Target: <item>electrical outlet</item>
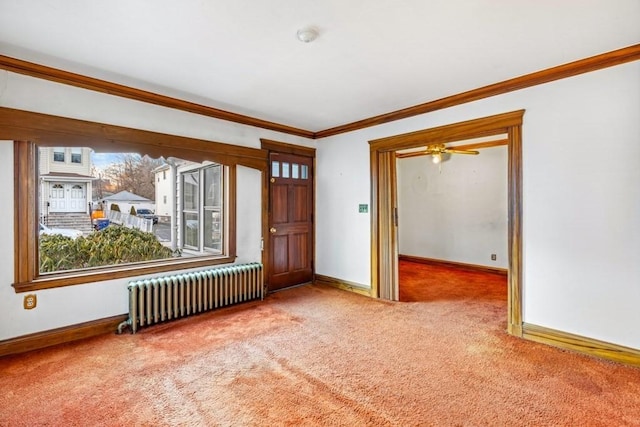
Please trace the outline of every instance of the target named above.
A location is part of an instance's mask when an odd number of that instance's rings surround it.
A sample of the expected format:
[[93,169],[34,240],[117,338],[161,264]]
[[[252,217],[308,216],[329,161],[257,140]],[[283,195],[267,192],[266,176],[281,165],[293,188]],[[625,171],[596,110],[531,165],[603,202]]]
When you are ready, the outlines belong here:
[[24,309],[29,310],[35,308],[37,304],[37,296],[34,294],[29,294],[24,297],[23,304]]
[[496,261],[497,259],[497,255],[495,254],[491,254],[491,259],[492,261]]

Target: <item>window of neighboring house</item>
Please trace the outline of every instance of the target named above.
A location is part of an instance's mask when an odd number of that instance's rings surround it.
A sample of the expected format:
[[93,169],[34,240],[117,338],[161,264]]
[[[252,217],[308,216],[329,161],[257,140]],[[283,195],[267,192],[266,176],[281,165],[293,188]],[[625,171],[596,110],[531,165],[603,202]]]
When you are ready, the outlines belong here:
[[167,197],[165,194],[163,197],[163,204],[167,204]]
[[78,164],[82,164],[82,148],[71,147],[71,162],[74,163]]
[[166,170],[164,170],[163,173],[163,180],[166,180]]
[[54,162],[65,162],[65,149],[60,147],[55,147],[57,148],[53,148],[53,158]]

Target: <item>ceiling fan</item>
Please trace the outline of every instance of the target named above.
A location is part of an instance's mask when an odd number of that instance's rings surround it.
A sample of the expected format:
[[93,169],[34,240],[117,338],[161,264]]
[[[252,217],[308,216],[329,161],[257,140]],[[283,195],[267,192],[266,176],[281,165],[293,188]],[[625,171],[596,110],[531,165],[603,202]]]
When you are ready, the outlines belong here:
[[432,156],[432,163],[439,164],[443,159],[443,154],[457,154],[478,155],[480,151],[472,150],[457,149],[454,147],[450,148],[445,146],[445,144],[441,143],[431,144],[427,146],[424,153]]

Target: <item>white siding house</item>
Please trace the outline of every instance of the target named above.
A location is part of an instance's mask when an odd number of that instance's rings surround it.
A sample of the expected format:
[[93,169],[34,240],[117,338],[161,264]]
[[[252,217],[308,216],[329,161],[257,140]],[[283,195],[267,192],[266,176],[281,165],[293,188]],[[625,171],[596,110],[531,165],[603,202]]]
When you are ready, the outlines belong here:
[[225,217],[226,213],[222,211],[221,204],[223,197],[225,176],[220,166],[210,162],[199,163],[172,158],[167,163],[155,169],[156,208],[155,213],[162,221],[170,223],[170,236],[171,248],[185,250],[189,253],[200,253],[204,252],[217,253],[222,250],[222,231],[225,225]]
[[175,209],[175,182],[172,180],[175,173],[169,164],[163,164],[163,165],[155,169],[155,214],[161,217],[171,217]]
[[39,162],[40,216],[46,216],[57,213],[89,213],[89,199],[92,192],[91,157],[91,149],[84,147],[40,147],[39,152]]
[[132,207],[137,211],[139,209],[149,209],[153,210],[154,206],[154,202],[146,198],[130,192],[128,191],[120,191],[120,192],[104,198],[101,201],[105,210],[112,210],[112,205],[117,204],[120,212],[129,213]]

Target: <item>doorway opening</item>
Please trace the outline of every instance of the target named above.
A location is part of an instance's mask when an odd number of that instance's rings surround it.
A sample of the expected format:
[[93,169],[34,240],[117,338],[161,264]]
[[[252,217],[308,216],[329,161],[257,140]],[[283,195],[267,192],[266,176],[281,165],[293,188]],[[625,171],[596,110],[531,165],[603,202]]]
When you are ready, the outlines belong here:
[[508,247],[507,251],[508,265],[507,328],[512,335],[522,336],[522,147],[521,127],[524,110],[512,112],[370,141],[370,152],[372,183],[372,296],[384,299],[399,300],[398,261],[398,205],[396,155],[398,151],[434,144],[445,144],[463,140],[501,135],[507,135],[508,171]]
[[436,145],[396,151],[398,209],[399,301],[418,302],[467,299],[468,302],[500,299],[506,306],[508,261],[507,256],[507,134],[477,139],[446,143],[445,153]]

